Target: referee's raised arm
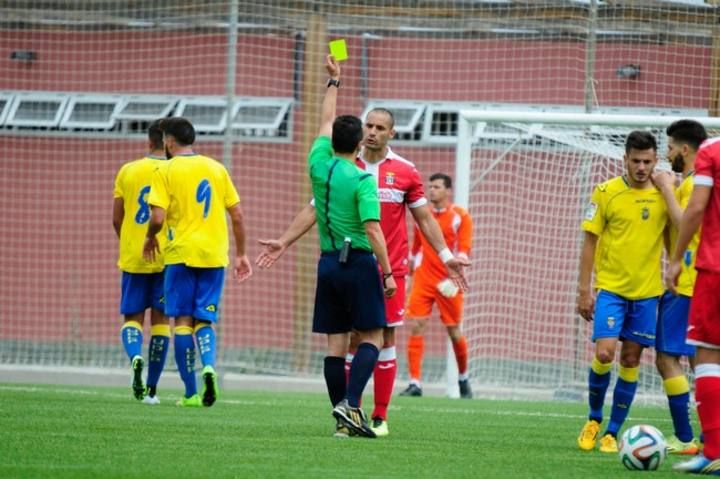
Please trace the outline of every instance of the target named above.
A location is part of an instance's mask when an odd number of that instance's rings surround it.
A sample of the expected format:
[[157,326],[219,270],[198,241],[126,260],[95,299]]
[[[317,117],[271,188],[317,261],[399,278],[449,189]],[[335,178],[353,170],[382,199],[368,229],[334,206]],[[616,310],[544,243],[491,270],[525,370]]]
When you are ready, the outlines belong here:
[[339,88],[340,68],[338,63],[332,55],[326,56],[326,67],[329,77],[327,88],[322,105],[321,120],[318,136],[330,136],[332,133],[332,126],[336,113],[336,104],[338,89]]

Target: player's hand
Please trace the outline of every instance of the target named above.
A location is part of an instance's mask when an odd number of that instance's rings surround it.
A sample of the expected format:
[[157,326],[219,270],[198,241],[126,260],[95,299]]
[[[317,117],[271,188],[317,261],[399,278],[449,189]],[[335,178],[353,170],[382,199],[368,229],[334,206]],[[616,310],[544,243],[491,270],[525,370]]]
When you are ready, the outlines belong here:
[[470,260],[462,255],[459,255],[448,261],[445,265],[448,272],[448,278],[452,281],[454,285],[462,291],[467,291],[468,287],[467,281],[464,275],[464,268],[471,265]]
[[666,189],[674,189],[676,180],[676,176],[673,172],[669,171],[660,171],[656,170],[651,173],[651,180],[659,190]]
[[577,302],[577,313],[581,316],[587,321],[592,321],[595,302],[594,296],[592,292],[586,293],[578,293]]
[[383,286],[385,297],[390,298],[396,293],[397,289],[397,285],[393,276],[390,276],[383,280]]
[[252,274],[252,268],[249,260],[245,254],[241,256],[237,256],[234,267],[234,277],[238,282],[242,282],[249,278]]
[[160,253],[160,249],[158,241],[156,236],[146,237],[143,247],[143,256],[146,261],[150,262],[155,261],[156,255]]
[[329,76],[334,79],[339,79],[340,75],[340,68],[339,64],[335,58],[335,57],[331,55],[327,55],[326,62],[326,68]]
[[255,264],[261,268],[266,269],[274,265],[277,260],[283,255],[287,248],[278,240],[261,239],[257,242],[262,245],[263,249],[255,260]]
[[668,265],[665,272],[664,277],[664,281],[665,285],[673,294],[678,295],[677,286],[678,278],[680,274],[681,270],[681,265],[680,261],[671,260]]

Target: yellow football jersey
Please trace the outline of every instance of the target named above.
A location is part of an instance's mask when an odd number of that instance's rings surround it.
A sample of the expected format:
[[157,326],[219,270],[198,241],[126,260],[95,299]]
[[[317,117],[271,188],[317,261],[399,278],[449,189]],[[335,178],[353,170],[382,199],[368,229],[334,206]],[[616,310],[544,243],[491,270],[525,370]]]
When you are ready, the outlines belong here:
[[175,156],[154,173],[148,204],[166,209],[166,218],[168,241],[164,254],[166,264],[183,264],[193,267],[225,267],[228,263],[228,229],[226,215],[226,209],[239,203],[240,199],[227,170],[220,162],[205,156],[195,154]]
[[[164,158],[148,156],[123,164],[116,177],[114,188],[114,198],[122,198],[124,205],[124,216],[121,228],[118,267],[123,271],[131,273],[154,273],[163,271],[164,265],[162,256],[158,255],[153,262],[146,261],[142,255],[143,244],[147,233],[150,216],[150,208],[147,201],[150,189],[153,172],[165,162]],[[166,236],[164,228],[159,237],[161,252],[164,248]]]
[[[678,281],[677,289],[678,293],[687,296],[692,296],[697,273],[695,266],[695,258],[699,242],[700,232],[698,231],[691,240],[685,253],[681,264],[682,268]],[[675,196],[680,206],[684,211],[687,206],[693,190],[693,175],[691,174],[686,177],[675,191]],[[671,228],[671,247],[670,252],[674,251],[678,234],[678,228]]]
[[595,258],[595,288],[608,291],[630,300],[643,299],[661,295],[663,291],[661,275],[661,258],[663,247],[663,232],[668,221],[666,204],[661,194],[656,188],[640,189],[631,188],[622,175],[596,186],[592,194],[591,201],[585,212],[582,229],[599,237]]

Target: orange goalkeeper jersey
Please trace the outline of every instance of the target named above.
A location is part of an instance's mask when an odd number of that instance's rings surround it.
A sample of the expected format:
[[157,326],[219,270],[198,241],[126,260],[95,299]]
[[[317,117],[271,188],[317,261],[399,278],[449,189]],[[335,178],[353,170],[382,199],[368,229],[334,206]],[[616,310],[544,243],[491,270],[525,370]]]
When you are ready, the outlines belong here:
[[[439,225],[448,248],[455,254],[463,254],[469,257],[472,243],[472,220],[468,212],[463,208],[457,205],[451,204],[447,208],[440,210],[431,209],[432,213]],[[420,277],[439,281],[447,277],[447,270],[432,246],[415,225],[414,230],[414,238],[411,252],[414,258],[416,280]]]

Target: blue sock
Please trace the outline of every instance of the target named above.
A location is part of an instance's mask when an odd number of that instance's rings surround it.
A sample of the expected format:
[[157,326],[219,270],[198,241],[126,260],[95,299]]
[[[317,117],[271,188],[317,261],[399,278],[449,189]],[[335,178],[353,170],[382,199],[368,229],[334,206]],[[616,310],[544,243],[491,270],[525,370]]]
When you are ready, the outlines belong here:
[[141,324],[135,321],[126,321],[121,330],[121,340],[126,353],[131,362],[135,356],[141,356],[142,354],[143,332]]
[[371,376],[375,367],[379,354],[377,347],[369,343],[361,343],[358,348],[352,361],[346,395],[348,402],[351,407],[359,407],[359,402],[365,387]]
[[151,390],[154,393],[165,364],[168,350],[169,349],[170,329],[169,325],[153,325],[151,328],[151,335],[148,352],[148,372],[146,384]]
[[603,374],[599,374],[591,368],[589,373],[589,377],[588,381],[589,385],[588,392],[589,407],[590,407],[589,419],[596,420],[599,424],[603,419],[603,409],[606,393],[610,382],[611,376],[609,371]]
[[668,396],[669,407],[676,436],[681,442],[690,442],[693,438],[693,432],[690,424],[689,411],[689,393],[686,393],[678,395]]
[[328,356],[324,358],[324,375],[327,388],[331,403],[333,407],[345,398],[347,386],[346,382],[345,365],[345,358],[339,357]]
[[628,415],[637,389],[637,381],[629,382],[620,377],[617,380],[614,391],[613,400],[610,419],[606,433],[616,437],[621,427]]
[[195,371],[195,348],[194,339],[192,334],[193,328],[188,326],[180,326],[175,328],[174,344],[175,358],[180,376],[185,386],[185,397],[190,397],[197,394],[197,389]]
[[215,367],[216,359],[216,337],[215,332],[211,324],[207,323],[202,323],[196,327],[195,332],[197,343],[201,358],[202,365]]

